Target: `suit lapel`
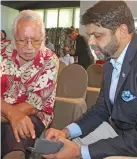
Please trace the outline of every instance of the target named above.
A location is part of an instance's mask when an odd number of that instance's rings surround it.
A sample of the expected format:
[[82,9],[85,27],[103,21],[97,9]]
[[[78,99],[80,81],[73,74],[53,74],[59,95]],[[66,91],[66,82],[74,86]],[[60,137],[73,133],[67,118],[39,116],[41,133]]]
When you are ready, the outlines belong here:
[[127,52],[125,56],[121,70],[121,71],[118,83],[116,92],[115,97],[114,104],[116,100],[119,92],[127,77],[130,71],[132,63],[132,61],[134,58],[137,52],[137,35],[134,35],[132,40],[131,41],[127,50]]
[[127,77],[130,71],[131,67],[131,65],[127,62],[128,63],[124,63],[124,65],[122,67],[119,79],[116,91],[115,96],[115,97],[114,104],[115,102],[115,101],[121,88]]
[[104,81],[105,89],[107,89],[106,93],[108,94],[106,95],[109,95],[109,91],[111,82],[111,79],[113,67],[109,61],[105,66],[104,70],[105,68],[104,75]]
[[111,113],[111,109],[110,104],[111,104],[109,98],[109,93],[111,81],[113,67],[111,63],[109,62],[105,65],[104,66],[104,88],[105,86],[104,90],[105,88],[104,94],[105,92],[105,97],[106,103],[108,107],[110,113]]

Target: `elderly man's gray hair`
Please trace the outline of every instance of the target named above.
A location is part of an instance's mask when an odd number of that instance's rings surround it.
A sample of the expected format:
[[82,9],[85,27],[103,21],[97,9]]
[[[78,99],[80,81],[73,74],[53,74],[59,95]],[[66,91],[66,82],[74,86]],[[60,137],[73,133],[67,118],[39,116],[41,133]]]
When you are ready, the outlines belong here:
[[35,11],[31,10],[24,10],[22,11],[21,11],[14,21],[13,25],[12,26],[12,32],[13,36],[15,36],[17,29],[17,25],[19,20],[23,19],[30,20],[36,22],[41,22],[42,26],[41,28],[41,32],[42,36],[45,36],[45,27],[42,19],[39,14]]
[[[21,11],[14,21],[12,27],[12,44],[13,48],[16,48],[15,41],[15,37],[14,39],[17,29],[17,25],[19,21],[19,20],[24,19],[36,22],[41,22],[41,26],[42,24],[41,29],[41,34],[44,39],[45,36],[45,27],[42,19],[39,14],[35,11],[31,10],[25,10]],[[44,42],[41,43],[44,45]],[[42,40],[44,41],[46,40]]]

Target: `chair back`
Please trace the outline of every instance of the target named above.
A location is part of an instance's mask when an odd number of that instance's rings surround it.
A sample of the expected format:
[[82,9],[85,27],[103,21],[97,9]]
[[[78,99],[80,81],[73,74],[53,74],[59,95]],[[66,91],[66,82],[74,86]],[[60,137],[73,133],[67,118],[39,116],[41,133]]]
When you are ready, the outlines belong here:
[[103,69],[103,66],[99,64],[93,64],[89,66],[87,70],[88,76],[88,87],[93,87],[100,88],[102,84]]
[[86,70],[81,66],[77,64],[73,64],[66,66],[60,73],[60,74],[58,78],[57,85],[57,89],[56,96],[59,97],[68,98],[66,97],[71,98],[84,98],[84,97],[86,93],[88,80],[88,76]]
[[60,74],[60,73],[67,65],[61,61],[59,59],[59,65],[58,74],[58,78]]

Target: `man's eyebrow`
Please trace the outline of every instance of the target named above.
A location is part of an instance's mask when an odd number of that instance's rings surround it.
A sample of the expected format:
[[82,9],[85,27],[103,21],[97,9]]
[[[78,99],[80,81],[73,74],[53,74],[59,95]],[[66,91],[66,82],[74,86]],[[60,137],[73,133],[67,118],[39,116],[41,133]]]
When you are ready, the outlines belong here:
[[88,36],[95,34],[93,33],[86,33],[88,35],[90,35]]
[[92,33],[85,33],[89,36],[99,34],[103,34],[101,33],[94,32]]

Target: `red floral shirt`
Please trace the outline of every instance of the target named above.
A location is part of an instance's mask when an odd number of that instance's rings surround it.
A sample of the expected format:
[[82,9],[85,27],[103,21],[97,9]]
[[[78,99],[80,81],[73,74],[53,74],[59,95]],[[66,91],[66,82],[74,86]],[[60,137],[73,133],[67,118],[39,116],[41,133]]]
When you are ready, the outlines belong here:
[[1,77],[1,97],[8,103],[13,105],[19,103],[26,102],[30,104],[34,107],[40,110],[39,116],[42,121],[46,127],[50,124],[53,118],[53,110],[55,98],[56,86],[56,82],[58,70],[58,59],[56,55],[47,48],[44,48],[43,51],[39,50],[36,57],[33,61],[28,62],[21,66],[20,67],[17,51],[12,49],[10,45],[3,44],[1,48],[1,57],[0,55],[1,63],[0,67],[1,69],[0,75]]

